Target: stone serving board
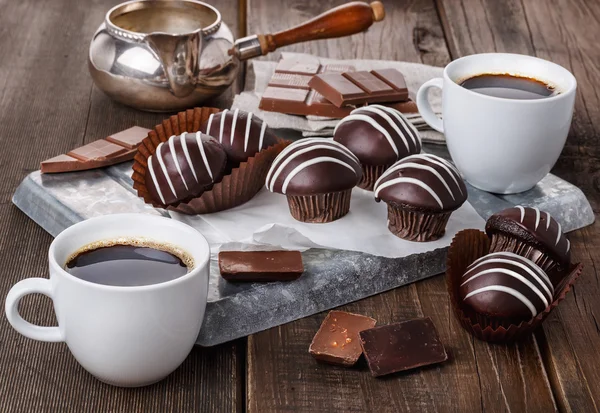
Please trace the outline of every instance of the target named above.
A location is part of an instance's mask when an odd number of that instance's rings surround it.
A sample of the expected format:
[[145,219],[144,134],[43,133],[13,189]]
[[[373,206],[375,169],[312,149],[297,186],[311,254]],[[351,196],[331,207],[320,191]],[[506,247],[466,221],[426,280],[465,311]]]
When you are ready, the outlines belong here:
[[[211,260],[209,295],[205,318],[196,344],[210,346],[229,341],[404,285],[441,273],[445,270],[446,248],[397,259],[385,258],[362,253],[338,250],[312,249],[302,253],[306,271],[297,281],[289,282],[234,284],[220,278],[217,261]],[[131,161],[104,169],[53,175],[43,175],[38,171],[29,174],[18,187],[13,197],[13,203],[54,237],[69,226],[88,218],[112,213],[135,212],[170,216],[166,212],[147,205],[136,196],[131,178]],[[592,224],[595,218],[589,203],[581,191],[570,183],[550,174],[530,191],[516,195],[498,196],[479,190],[468,185],[469,201],[484,219],[504,208],[516,205],[534,206],[547,211],[561,223],[564,230],[568,232]],[[446,148],[439,146],[429,146],[425,150],[447,157]]]

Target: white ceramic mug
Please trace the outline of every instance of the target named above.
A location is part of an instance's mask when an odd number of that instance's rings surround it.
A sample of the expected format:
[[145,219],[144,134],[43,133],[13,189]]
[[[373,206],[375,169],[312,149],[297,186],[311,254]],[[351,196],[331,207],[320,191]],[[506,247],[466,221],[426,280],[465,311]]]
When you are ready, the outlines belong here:
[[[445,67],[442,78],[435,78],[422,85],[417,94],[417,106],[424,120],[434,129],[445,134],[448,148],[454,162],[469,183],[475,187],[489,192],[505,194],[522,192],[532,188],[551,170],[563,149],[570,127],[575,100],[576,80],[568,70],[554,63],[530,56],[500,53],[487,53],[467,56],[453,61]],[[533,100],[520,100],[492,97],[463,88],[459,84],[470,77],[486,73],[511,74],[534,78],[556,87],[560,94],[551,97]],[[433,87],[442,89],[442,120],[433,112],[427,98],[428,90]]]
[[[199,333],[205,311],[208,289],[210,251],[206,239],[193,228],[171,219],[143,214],[114,214],[90,219],[71,226],[56,237],[49,249],[49,269],[50,279],[40,278],[25,279],[13,286],[6,299],[6,314],[10,323],[18,332],[32,339],[53,342],[65,342],[76,359],[85,369],[102,381],[114,385],[127,387],[142,386],[157,382],[175,370],[185,359],[193,347]],[[194,268],[184,276],[162,283],[133,287],[102,285],[76,278],[63,269],[67,259],[80,248],[95,241],[119,238],[117,237],[141,237],[178,246],[194,259]],[[40,327],[27,322],[19,315],[18,304],[23,296],[39,292],[52,299],[58,322],[58,327]]]

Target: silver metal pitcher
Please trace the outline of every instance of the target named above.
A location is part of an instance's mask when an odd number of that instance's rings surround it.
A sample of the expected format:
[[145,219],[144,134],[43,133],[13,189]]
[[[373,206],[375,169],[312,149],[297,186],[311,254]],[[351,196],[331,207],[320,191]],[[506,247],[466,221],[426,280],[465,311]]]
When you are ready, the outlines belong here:
[[235,41],[232,33],[222,19],[218,10],[212,6],[195,0],[137,0],[120,4],[109,10],[91,42],[88,65],[95,84],[110,97],[128,106],[147,111],[169,112],[190,108],[226,90],[236,78],[242,60],[266,54],[280,47],[305,41],[345,36],[366,30],[373,22],[382,20],[385,14],[382,4],[377,1],[372,3],[352,2],[335,8],[305,23],[288,30],[273,34],[249,36]]

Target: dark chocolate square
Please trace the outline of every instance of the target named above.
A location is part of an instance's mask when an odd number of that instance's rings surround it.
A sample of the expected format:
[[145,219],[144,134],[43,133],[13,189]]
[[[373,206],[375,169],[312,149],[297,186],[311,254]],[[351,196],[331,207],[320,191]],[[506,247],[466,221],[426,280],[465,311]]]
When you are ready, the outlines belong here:
[[376,377],[446,361],[448,357],[444,347],[440,340],[436,329],[431,319],[427,317],[369,329],[359,332],[362,349],[372,374]]

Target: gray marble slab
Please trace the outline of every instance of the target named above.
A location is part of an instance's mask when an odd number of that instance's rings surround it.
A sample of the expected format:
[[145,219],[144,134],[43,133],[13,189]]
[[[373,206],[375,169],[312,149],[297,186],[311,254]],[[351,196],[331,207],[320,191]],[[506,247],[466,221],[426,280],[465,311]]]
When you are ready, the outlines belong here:
[[[384,258],[356,252],[313,249],[303,253],[306,272],[299,280],[286,283],[260,283],[239,285],[227,282],[220,277],[217,262],[212,260],[209,294],[206,315],[197,344],[204,346],[215,345],[254,333],[444,272],[446,248],[398,259]],[[29,174],[18,187],[13,197],[13,203],[37,223],[54,236],[72,224],[91,217],[120,212],[134,212],[169,215],[144,204],[135,194],[130,176],[131,162],[100,170],[54,175],[43,175],[38,171]],[[592,224],[595,217],[586,198],[578,188],[555,176],[549,175],[532,190],[519,195],[497,196],[469,186],[469,201],[483,218],[487,218],[496,211],[518,204],[538,207],[547,211],[561,222],[567,232]],[[427,150],[444,156],[445,147],[432,147]]]

